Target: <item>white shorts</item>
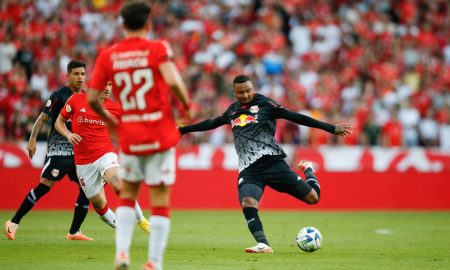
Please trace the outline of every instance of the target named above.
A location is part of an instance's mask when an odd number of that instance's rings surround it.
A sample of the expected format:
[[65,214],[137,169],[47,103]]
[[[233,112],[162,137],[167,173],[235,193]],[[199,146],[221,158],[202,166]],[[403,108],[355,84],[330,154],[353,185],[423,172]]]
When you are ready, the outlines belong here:
[[175,150],[176,149],[172,148],[167,151],[149,155],[136,156],[134,155],[128,155],[121,152],[120,154],[121,168],[121,178],[126,181],[131,182],[139,182],[144,180],[147,185],[155,186],[162,184],[169,186],[175,184],[175,165],[176,161]]
[[117,153],[110,152],[105,154],[94,162],[89,164],[80,165],[76,165],[77,174],[82,188],[87,198],[91,198],[96,195],[101,191],[103,187],[105,182],[103,178],[106,171],[111,168],[119,166],[117,159]]

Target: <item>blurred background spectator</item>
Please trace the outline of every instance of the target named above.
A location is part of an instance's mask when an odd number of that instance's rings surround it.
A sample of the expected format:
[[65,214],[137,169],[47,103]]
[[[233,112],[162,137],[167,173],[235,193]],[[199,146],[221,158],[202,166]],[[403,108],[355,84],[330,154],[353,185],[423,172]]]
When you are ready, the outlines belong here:
[[[325,133],[279,121],[278,140],[282,143],[313,145],[330,144],[439,147],[450,150],[450,3],[444,0],[429,1],[421,0],[334,0],[216,0],[164,1],[153,1],[153,37],[168,39],[175,52],[175,61],[187,82],[199,119],[213,117],[223,112],[232,101],[231,82],[234,76],[244,73],[250,76],[259,92],[271,97],[288,108],[331,123],[346,121],[354,125],[354,134],[349,138],[337,140]],[[88,77],[99,51],[115,41],[122,35],[118,13],[122,0],[3,0],[0,4],[0,142],[26,140],[42,105],[51,93],[66,82],[65,68],[70,59],[79,59],[88,62]],[[211,132],[184,136],[183,141],[192,143],[207,142],[219,145],[232,141],[230,129],[222,128]],[[46,129],[39,137],[45,139]]]

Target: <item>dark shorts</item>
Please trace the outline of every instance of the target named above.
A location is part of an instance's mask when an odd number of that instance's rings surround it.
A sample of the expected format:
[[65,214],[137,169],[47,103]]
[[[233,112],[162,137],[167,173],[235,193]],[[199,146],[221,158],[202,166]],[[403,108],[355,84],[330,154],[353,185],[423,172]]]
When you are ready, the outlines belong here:
[[280,157],[264,156],[249,167],[245,169],[239,174],[238,181],[238,190],[240,203],[244,197],[250,197],[259,201],[264,191],[265,185],[279,192],[286,193],[298,199],[301,199],[307,195],[312,189],[309,185],[302,180],[300,176],[291,170],[284,160]]
[[58,181],[62,179],[67,174],[70,180],[78,183],[78,178],[76,173],[76,169],[73,156],[68,157],[64,156],[53,156],[49,157],[46,157],[43,169],[40,177],[54,181]]

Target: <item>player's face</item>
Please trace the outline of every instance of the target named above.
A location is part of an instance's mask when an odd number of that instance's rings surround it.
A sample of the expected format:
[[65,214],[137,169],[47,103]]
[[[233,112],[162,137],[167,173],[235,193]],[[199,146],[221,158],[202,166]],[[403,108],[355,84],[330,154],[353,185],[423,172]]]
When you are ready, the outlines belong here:
[[108,81],[107,86],[106,84],[105,88],[102,92],[102,96],[100,96],[104,99],[106,99],[110,96],[112,89],[112,82],[110,81]]
[[67,74],[68,79],[70,88],[73,88],[78,90],[82,88],[85,82],[85,76],[86,76],[84,67],[79,67],[71,70],[71,72]]
[[250,102],[253,98],[255,93],[254,90],[252,83],[249,81],[242,83],[235,83],[233,86],[234,95],[237,100],[240,104],[246,104]]

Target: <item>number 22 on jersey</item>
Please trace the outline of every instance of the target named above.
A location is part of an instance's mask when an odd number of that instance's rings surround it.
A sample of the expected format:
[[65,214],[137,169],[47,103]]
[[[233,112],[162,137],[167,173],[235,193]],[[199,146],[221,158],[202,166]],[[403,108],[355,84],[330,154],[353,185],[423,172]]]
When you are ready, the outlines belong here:
[[[119,72],[114,75],[114,81],[117,86],[122,88],[119,95],[122,106],[123,111],[138,109],[141,110],[145,110],[147,106],[145,97],[146,93],[150,91],[154,85],[153,74],[152,70],[149,67],[144,69],[140,69],[134,70],[131,74],[127,71]],[[133,86],[143,84],[134,92],[136,93],[131,93]]]

